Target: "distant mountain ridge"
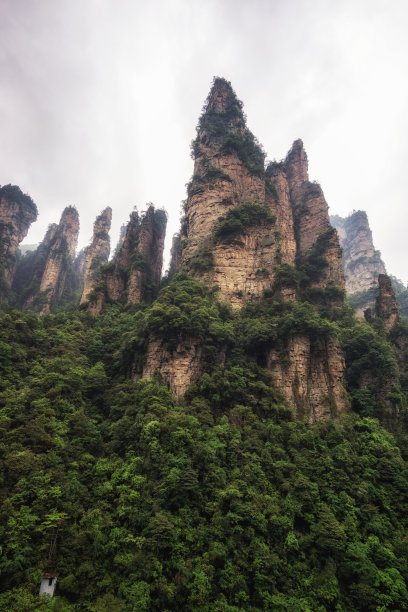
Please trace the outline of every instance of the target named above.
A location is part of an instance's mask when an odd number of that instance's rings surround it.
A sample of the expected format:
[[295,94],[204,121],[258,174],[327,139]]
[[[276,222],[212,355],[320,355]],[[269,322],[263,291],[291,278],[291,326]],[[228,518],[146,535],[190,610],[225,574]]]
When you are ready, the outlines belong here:
[[[337,229],[343,251],[343,267],[349,303],[355,309],[358,316],[362,317],[365,309],[374,307],[378,289],[378,276],[386,273],[386,268],[379,251],[375,249],[371,230],[369,224],[367,212],[361,211],[355,211],[345,218],[335,215],[330,216],[331,224]],[[401,314],[408,318],[408,290],[401,281],[391,275],[392,282]]]

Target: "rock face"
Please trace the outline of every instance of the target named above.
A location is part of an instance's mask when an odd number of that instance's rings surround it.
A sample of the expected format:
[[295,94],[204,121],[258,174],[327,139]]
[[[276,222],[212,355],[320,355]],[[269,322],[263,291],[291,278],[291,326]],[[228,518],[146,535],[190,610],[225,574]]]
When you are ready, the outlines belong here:
[[19,244],[27,234],[29,227],[37,218],[37,207],[31,198],[27,195],[23,194],[18,186],[7,185],[0,188],[0,302],[4,300],[8,295],[13,282],[16,270],[16,252]]
[[[171,270],[184,270],[210,287],[217,286],[222,299],[237,308],[250,301],[260,299],[266,290],[274,292],[281,299],[292,301],[296,299],[296,282],[282,281],[281,266],[293,271],[292,278],[314,263],[314,276],[308,280],[309,285],[323,291],[330,286],[344,287],[341,252],[337,233],[330,224],[327,204],[319,185],[309,182],[307,157],[301,140],[295,141],[284,162],[273,162],[264,170],[264,152],[247,127],[241,106],[229,83],[223,79],[215,79],[197,129],[197,136],[193,144],[194,174],[189,185],[179,245],[175,250]],[[342,386],[344,361],[334,340],[326,338],[322,350],[314,354],[309,337],[293,337],[286,348],[292,364],[284,371],[272,349],[269,355],[269,364],[276,386],[297,413],[303,412],[312,421],[343,409],[347,405]],[[151,340],[144,375],[149,376],[158,368],[176,394],[181,394],[196,380],[200,362],[197,346],[192,347],[191,342],[181,343],[172,355],[168,354],[157,340]]]
[[315,345],[308,336],[295,336],[289,340],[287,350],[290,364],[286,366],[279,352],[273,349],[268,352],[267,363],[275,385],[281,392],[287,403],[298,417],[313,423],[322,419],[334,417],[340,409],[347,405],[346,395],[342,384],[345,365],[344,357],[335,338],[323,338]]
[[96,219],[94,225],[92,242],[85,252],[84,271],[83,275],[84,281],[84,286],[80,302],[82,303],[87,300],[87,295],[91,292],[92,288],[96,281],[97,274],[100,267],[108,261],[110,250],[110,238],[109,233],[111,225],[112,215],[112,209],[108,206]]
[[[339,241],[330,224],[327,204],[319,185],[309,182],[307,158],[301,139],[294,143],[284,162],[270,164],[265,172],[263,168],[264,154],[257,141],[247,128],[241,106],[229,84],[222,79],[216,79],[207,101],[204,113],[200,120],[193,148],[195,159],[193,179],[189,185],[185,220],[182,230],[183,247],[179,266],[209,285],[219,286],[223,299],[236,306],[261,296],[264,290],[272,288],[277,268],[283,261],[294,267],[296,258],[307,257],[325,235],[325,244],[319,255],[325,256],[328,265],[314,284],[325,288],[329,283],[344,287]],[[222,235],[219,219],[233,220],[232,214],[240,219],[247,213],[241,207],[249,205],[262,206],[274,221],[259,217],[257,222],[247,223],[234,235]]]
[[388,331],[398,323],[400,319],[399,311],[395,295],[390,277],[385,274],[380,274],[378,278],[379,290],[375,307],[376,314],[384,323],[386,331]]
[[345,218],[331,216],[332,225],[337,228],[343,250],[343,265],[347,292],[350,297],[350,303],[355,308],[357,316],[362,318],[365,309],[374,307],[378,276],[387,273],[379,251],[375,250],[371,231],[366,213],[362,211],[357,211]]
[[42,314],[52,311],[60,304],[69,283],[74,284],[73,264],[79,231],[79,218],[77,210],[73,207],[68,207],[63,211],[59,225],[53,224],[49,226],[45,237],[34,255],[32,281],[23,306],[24,310],[34,310]]
[[106,301],[123,299],[126,303],[133,304],[143,301],[150,301],[155,297],[161,277],[165,232],[167,221],[165,211],[157,210],[151,205],[146,212],[140,218],[136,211],[132,212],[130,218],[122,244],[110,266],[96,282],[88,296],[88,309],[95,314],[99,313]]
[[196,381],[202,371],[202,345],[200,341],[193,339],[180,342],[176,349],[172,353],[164,347],[162,341],[156,338],[150,338],[147,355],[146,364],[143,370],[143,377],[151,378],[155,371],[159,371],[163,377],[168,383],[173,394],[179,397],[185,394],[188,387]]

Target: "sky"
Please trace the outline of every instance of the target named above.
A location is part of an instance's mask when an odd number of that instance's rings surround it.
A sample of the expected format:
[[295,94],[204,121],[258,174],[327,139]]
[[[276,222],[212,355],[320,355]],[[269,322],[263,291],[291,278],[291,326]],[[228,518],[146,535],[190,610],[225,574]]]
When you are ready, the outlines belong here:
[[0,184],[16,184],[36,202],[40,214],[23,243],[37,243],[42,239],[49,223],[58,222],[65,205],[76,205],[81,216],[80,248],[90,243],[94,219],[107,204],[113,207],[112,246],[134,206],[141,212],[149,201],[168,212],[167,254],[173,233],[178,230],[181,206],[193,168],[189,150],[197,121],[214,76],[227,78],[244,104],[249,127],[265,148],[269,159],[283,159],[295,139],[302,138],[308,155],[310,179],[321,183],[332,214],[346,215],[358,208],[367,211],[376,247],[381,251],[388,272],[407,282],[406,252],[408,217],[408,0],[137,0],[0,0]]

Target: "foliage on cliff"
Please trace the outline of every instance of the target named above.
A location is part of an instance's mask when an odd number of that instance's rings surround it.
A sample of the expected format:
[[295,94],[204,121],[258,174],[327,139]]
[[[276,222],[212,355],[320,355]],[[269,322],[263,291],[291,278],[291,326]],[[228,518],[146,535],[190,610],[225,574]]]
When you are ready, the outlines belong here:
[[37,218],[38,214],[37,206],[32,199],[28,194],[24,194],[19,187],[15,185],[8,184],[0,187],[0,199],[4,198],[10,202],[14,202],[18,204],[20,208],[20,212],[23,218],[28,214],[31,222]]
[[[9,610],[260,610],[402,610],[408,605],[408,496],[408,441],[402,426],[396,437],[385,431],[374,417],[382,417],[381,406],[375,404],[375,388],[360,387],[367,369],[382,381],[392,379],[399,385],[395,356],[382,331],[355,321],[347,307],[331,322],[308,303],[285,304],[272,296],[234,313],[201,284],[180,273],[149,308],[139,306],[127,309],[117,303],[107,307],[98,318],[82,310],[38,317],[13,311],[0,314],[0,462],[1,474],[0,507],[1,580],[0,609]],[[273,387],[262,363],[263,348],[299,330],[316,338],[324,334],[338,335],[347,354],[347,385],[356,411],[312,427],[294,419]],[[206,344],[206,370],[183,401],[176,402],[160,379],[133,382],[128,376],[136,357],[143,360],[147,337],[151,332],[170,341],[184,334],[204,337]],[[37,594],[42,573],[46,568],[50,537],[58,529],[58,540],[53,569],[59,572],[56,597],[51,603],[39,602]],[[223,349],[224,362],[214,358]]]

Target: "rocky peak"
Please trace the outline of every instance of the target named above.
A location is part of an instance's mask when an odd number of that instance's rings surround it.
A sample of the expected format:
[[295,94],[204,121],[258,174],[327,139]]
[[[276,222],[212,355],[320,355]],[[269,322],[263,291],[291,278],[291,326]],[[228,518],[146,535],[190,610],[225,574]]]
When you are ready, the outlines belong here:
[[215,112],[219,114],[227,113],[232,106],[236,105],[240,108],[242,108],[241,104],[237,99],[230,82],[225,79],[220,77],[216,77],[213,82],[213,84],[206,102],[205,108],[205,112]]
[[79,231],[79,216],[75,207],[70,206],[65,208],[61,216],[60,223],[50,225],[42,242],[34,255],[32,264],[33,268],[32,277],[28,279],[28,288],[25,301],[23,305],[24,309],[32,309],[42,314],[53,310],[60,305],[70,290],[67,285],[74,287],[74,273],[73,266]]
[[106,300],[124,300],[128,303],[132,304],[142,301],[151,301],[156,294],[161,277],[165,234],[167,219],[166,213],[162,210],[155,210],[154,206],[150,205],[145,213],[140,216],[137,211],[133,211],[130,216],[123,242],[108,269],[96,277],[91,293],[88,292],[89,310],[95,314],[101,310]]
[[284,164],[288,179],[291,191],[292,191],[296,194],[298,189],[302,188],[303,184],[309,180],[308,175],[308,159],[304,147],[302,139],[296,139],[286,157]]
[[36,221],[38,212],[36,205],[30,197],[22,192],[19,187],[11,185],[7,185],[0,188],[0,301],[6,298],[13,282],[16,270],[16,254],[19,243],[24,239],[32,222]]
[[108,206],[102,212],[96,219],[94,225],[93,233],[93,237],[106,237],[109,233],[111,225],[112,217],[112,208]]
[[[247,128],[242,108],[229,83],[221,79],[215,79],[197,128],[197,137],[193,144],[194,174],[189,185],[180,239],[175,239],[172,269],[183,269],[209,287],[217,287],[221,298],[234,307],[240,307],[249,302],[261,299],[266,291],[278,300],[292,302],[297,299],[296,289],[300,272],[311,269],[318,262],[320,266],[310,284],[317,285],[328,303],[330,295],[341,295],[341,291],[323,292],[328,285],[344,285],[340,248],[336,231],[330,225],[327,205],[320,187],[308,180],[306,154],[301,140],[295,141],[284,162],[273,162],[264,170],[264,154],[256,139]],[[276,366],[282,361],[272,347],[264,359],[278,389],[297,413],[312,421],[332,415],[347,405],[342,385],[344,362],[340,349],[332,338],[323,338],[321,349],[315,355],[315,339],[307,335],[290,338],[284,352],[290,356],[291,366]],[[158,369],[176,395],[182,395],[202,371],[202,340],[198,337],[181,340],[173,352],[168,350],[162,340],[151,335],[143,376],[150,376]],[[322,410],[322,402],[328,403]],[[303,264],[300,270],[294,267]]]
[[376,315],[383,320],[385,328],[388,332],[397,322],[398,324],[400,318],[399,311],[393,287],[392,286],[391,278],[385,274],[380,274],[378,280],[379,292],[376,301],[376,307],[375,305]]
[[312,260],[316,261],[316,257],[323,258],[327,264],[320,272],[317,278],[313,279],[312,286],[325,287],[330,284],[343,288],[345,284],[342,266],[342,253],[337,232],[331,225],[328,210],[328,206],[319,183],[309,181],[307,156],[301,139],[294,142],[283,164],[286,173],[293,213],[295,236],[297,247],[297,255],[298,261]]
[[110,250],[110,239],[109,234],[112,217],[112,209],[108,206],[96,219],[94,224],[92,241],[85,253],[84,270],[84,286],[81,298],[81,303],[85,302],[87,297],[96,281],[100,267],[108,261]]
[[79,230],[79,217],[77,209],[73,206],[69,206],[64,209],[59,224],[59,229],[62,239],[66,239],[67,248],[69,257],[73,259],[75,255],[77,245]]
[[375,250],[372,234],[369,224],[367,214],[363,211],[355,211],[345,219],[337,215],[330,218],[332,225],[337,228],[343,250],[343,268],[345,277],[347,293],[349,294],[350,304],[355,308],[357,316],[362,317],[365,310],[374,307],[378,276],[387,273],[379,251]]

